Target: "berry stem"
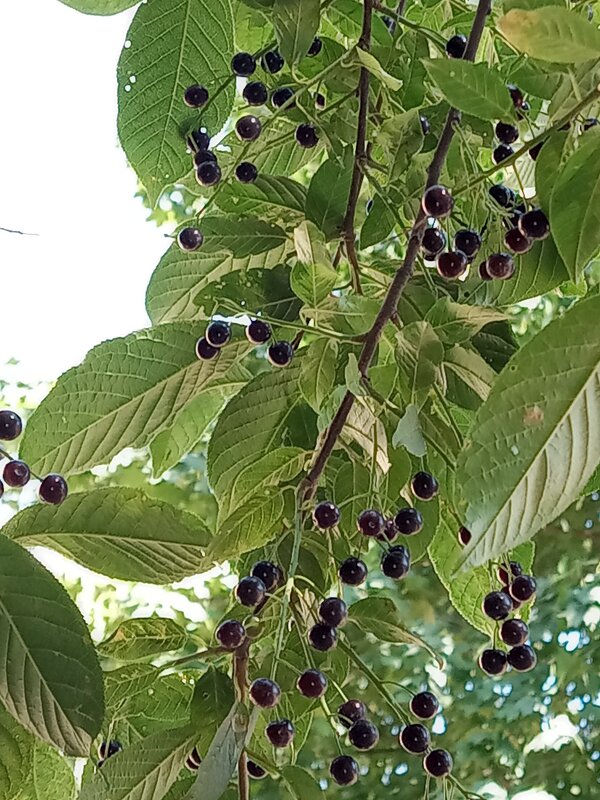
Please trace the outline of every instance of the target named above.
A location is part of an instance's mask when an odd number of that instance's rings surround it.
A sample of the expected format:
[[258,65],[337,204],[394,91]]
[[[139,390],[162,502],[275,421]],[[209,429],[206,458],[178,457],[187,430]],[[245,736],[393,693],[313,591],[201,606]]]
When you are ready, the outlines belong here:
[[[345,335],[336,331],[327,330],[316,326],[309,326],[291,321],[281,320],[267,315],[261,314],[260,319],[265,321],[282,327],[309,333],[317,334],[330,339],[336,339],[356,342],[358,337]],[[248,309],[226,300],[223,300],[223,306],[236,314],[248,315]]]

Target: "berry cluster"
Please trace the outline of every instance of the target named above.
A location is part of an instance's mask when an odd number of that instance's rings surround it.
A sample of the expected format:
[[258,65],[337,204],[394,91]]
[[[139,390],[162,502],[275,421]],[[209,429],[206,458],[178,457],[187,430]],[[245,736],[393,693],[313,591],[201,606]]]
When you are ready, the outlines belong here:
[[[196,342],[196,356],[202,360],[209,360],[215,358],[223,347],[231,341],[232,335],[231,325],[225,321],[218,320],[210,322],[206,329],[204,336]],[[285,367],[291,363],[294,353],[293,343],[283,340],[270,343],[267,350],[268,361],[274,366]],[[270,324],[260,319],[253,319],[245,329],[248,341],[256,345],[268,343],[272,336],[272,330]]]
[[108,741],[102,741],[98,748],[99,759],[97,763],[97,767],[100,768],[108,758],[121,751],[123,748],[120,742],[116,740],[112,740]]
[[[5,451],[0,448],[0,457],[6,457],[8,460],[2,472],[2,480],[0,480],[0,499],[3,495],[5,485],[14,488],[22,488],[27,484],[32,476],[30,468],[24,461],[11,458]],[[51,473],[41,479],[38,493],[41,500],[49,504],[58,505],[66,499],[68,492],[67,481],[60,475]],[[13,441],[21,435],[23,428],[22,419],[16,414],[8,409],[0,410],[0,441]]]
[[[430,735],[426,726],[419,722],[405,725],[400,732],[399,741],[402,747],[409,753],[417,755],[424,755],[423,765],[426,772],[434,778],[443,778],[449,775],[453,766],[452,756],[446,750],[438,748],[430,749]],[[423,691],[413,696],[410,705],[411,713],[417,718],[423,720],[430,720],[439,712],[439,701],[430,691]]]

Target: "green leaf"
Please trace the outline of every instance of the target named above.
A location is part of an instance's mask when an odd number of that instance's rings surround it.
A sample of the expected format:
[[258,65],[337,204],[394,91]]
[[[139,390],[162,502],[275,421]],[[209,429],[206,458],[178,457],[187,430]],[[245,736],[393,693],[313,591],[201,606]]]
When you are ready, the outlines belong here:
[[119,625],[107,639],[98,645],[97,649],[102,656],[125,662],[131,662],[143,660],[162,653],[179,650],[185,645],[188,638],[186,632],[172,619],[153,616],[148,618],[138,618],[126,620]]
[[140,0],[59,0],[63,3],[71,8],[87,14],[98,15],[111,15],[119,13],[137,4]]
[[[102,343],[89,352],[82,364],[64,373],[30,419],[21,444],[21,455],[35,471],[44,474],[51,471],[73,474],[107,462],[126,447],[143,447],[161,431],[171,426],[177,415],[204,390],[239,382],[238,362],[249,349],[248,343],[233,344],[223,350],[215,360],[199,361],[194,353],[199,329],[192,323],[171,323],[159,327],[135,332],[127,336]],[[82,396],[93,398],[93,402],[82,406]]]
[[600,247],[600,160],[597,156],[600,145],[600,131],[590,130],[583,139],[580,146],[567,161],[563,170],[557,175],[550,203],[550,220],[553,239],[572,279],[576,282],[589,261],[597,255]]
[[299,260],[292,269],[291,278],[291,285],[294,292],[302,301],[312,308],[316,308],[329,295],[335,284],[337,276],[336,272],[331,266],[321,263],[303,263]]
[[342,434],[344,439],[357,443],[362,449],[368,459],[374,460],[379,470],[384,474],[390,469],[390,463],[388,455],[386,431],[382,421],[375,411],[375,404],[369,397],[359,397],[353,405],[348,415]]
[[242,259],[252,255],[257,255],[278,248],[284,247],[287,237],[285,231],[280,227],[276,225],[251,216],[244,215],[243,217],[222,216],[218,217],[203,217],[201,224],[205,240],[202,246],[202,252],[220,252],[227,249],[236,258]]
[[227,716],[228,712],[235,700],[232,680],[227,674],[211,667],[196,681],[190,711],[192,723],[196,725],[198,731],[196,745],[201,754],[207,751],[218,728]]
[[380,130],[378,141],[387,152],[389,161],[389,179],[393,180],[403,176],[410,164],[413,157],[422,150],[424,138],[419,110],[415,109],[394,116],[385,121]]
[[335,385],[336,367],[338,352],[338,343],[333,339],[319,338],[311,343],[307,349],[302,360],[299,378],[299,387],[304,398],[313,409],[318,412],[325,401],[330,395]]
[[359,47],[354,50],[354,55],[359,64],[367,70],[391,91],[398,91],[402,86],[402,81],[394,77],[388,73],[374,55]]
[[25,781],[30,765],[32,757],[32,740],[23,728],[0,705],[0,796],[5,800],[17,800],[22,786]]
[[105,692],[107,715],[107,719],[115,719],[127,714],[128,706],[137,696],[142,694],[146,696],[148,691],[159,679],[159,670],[151,664],[133,664],[124,665],[118,669],[104,672]]
[[88,756],[92,742],[100,728],[104,711],[103,689],[100,668],[88,629],[77,608],[61,584],[29,553],[19,545],[4,536],[0,536],[0,700],[6,708],[27,730],[70,755]]
[[[230,73],[230,61],[234,53],[233,32],[233,16],[229,0],[154,0],[140,5],[127,34],[128,46],[123,48],[117,69],[118,89],[118,129],[120,141],[129,161],[148,193],[151,204],[155,205],[163,189],[181,179],[190,169],[189,155],[186,151],[185,134],[192,128],[202,125],[216,134],[228,118],[234,99],[234,86],[231,81],[222,88],[225,77]],[[189,109],[183,102],[184,91],[191,84],[200,80],[212,96],[205,110],[199,114]]]
[[359,368],[357,358],[354,353],[349,353],[344,375],[345,377],[345,384],[349,391],[357,397],[364,396],[366,391],[362,384],[362,375]]
[[293,66],[305,57],[319,27],[320,13],[320,5],[319,0],[275,0],[270,17],[271,22],[275,31],[280,51],[287,63]]
[[466,342],[486,325],[492,322],[504,320],[506,316],[496,309],[487,307],[466,305],[456,303],[446,295],[437,301],[427,314],[427,320],[434,329],[437,335],[446,343],[459,344]]
[[379,195],[376,195],[373,199],[373,203],[360,230],[360,245],[362,249],[378,244],[384,239],[388,237],[393,230],[397,219]]
[[353,157],[352,149],[348,147],[344,152],[341,162],[331,158],[324,161],[312,177],[306,198],[306,217],[317,225],[328,240],[340,236],[346,210],[351,181]]
[[515,115],[512,103],[504,81],[500,75],[489,68],[486,64],[454,59],[450,61],[444,58],[430,60],[425,60],[424,64],[431,79],[435,82],[450,105],[460,110],[485,120],[505,119],[510,120]]
[[[299,147],[293,136],[298,123],[282,118],[277,118],[267,129],[262,131],[260,139],[260,145],[252,155],[252,161],[258,169],[260,175],[264,177],[279,176],[290,178],[302,167],[319,157],[323,146],[320,142],[315,148],[307,148]],[[241,152],[244,147],[243,143],[231,142],[231,151],[232,160],[239,161]],[[273,38],[269,32],[269,41]],[[269,30],[268,26],[264,26],[265,30]]]
[[535,164],[535,175],[536,201],[548,216],[550,212],[551,198],[556,184],[556,180],[562,171],[565,152],[565,146],[569,138],[567,131],[557,131],[548,138],[539,152]]
[[415,404],[419,407],[423,404],[430,389],[441,377],[441,368],[444,352],[442,343],[429,323],[425,321],[420,321],[407,324],[396,336],[396,356],[404,397],[407,404]]
[[402,78],[403,84],[397,96],[402,107],[406,109],[416,108],[422,105],[425,97],[426,89],[426,72],[422,62],[429,56],[429,45],[426,37],[419,32],[405,29],[403,34],[396,45],[402,55],[398,62],[394,64],[394,73]]
[[57,751],[40,743],[36,743],[33,748],[29,774],[23,784],[18,800],[72,800],[75,793],[75,782],[72,768]]
[[426,454],[426,446],[419,420],[418,411],[417,407],[410,403],[406,408],[404,415],[398,422],[397,426],[392,438],[392,446],[396,448],[403,446],[408,452],[417,457],[424,457]]
[[600,460],[600,407],[598,391],[600,376],[600,333],[596,322],[600,313],[600,295],[578,302],[568,313],[552,322],[518,352],[499,376],[487,400],[478,411],[458,461],[456,481],[461,491],[460,517],[472,534],[472,540],[463,553],[463,561],[475,567],[527,540],[564,510],[579,496]]
[[341,513],[341,527],[349,535],[356,530],[358,515],[368,506],[371,483],[369,471],[364,465],[353,460],[349,463],[345,463],[338,471],[335,480],[333,496],[336,504],[339,508]]
[[210,535],[198,517],[164,502],[149,497],[139,489],[121,488],[103,488],[71,495],[59,506],[40,504],[25,509],[12,518],[2,529],[2,533],[26,546],[40,545],[51,548],[93,571],[117,579],[163,584],[180,580],[184,577],[200,572],[204,566],[205,549],[210,541]]
[[219,208],[225,212],[239,215],[252,214],[258,217],[278,222],[288,223],[295,217],[303,216],[306,198],[306,190],[303,185],[285,176],[259,175],[255,182],[248,184],[231,183],[225,184],[221,192],[217,195],[215,201]]
[[221,562],[267,544],[276,532],[280,531],[284,512],[284,500],[281,492],[275,492],[268,497],[256,496],[243,507],[237,509],[226,519],[220,525],[211,545],[209,556],[214,562]]
[[578,13],[559,6],[548,6],[535,10],[512,9],[499,20],[498,27],[511,45],[519,51],[544,61],[570,64],[600,58],[600,32],[595,24],[586,20]]
[[281,778],[283,786],[285,787],[283,797],[287,800],[307,800],[307,798],[318,798],[323,796],[323,790],[321,786],[307,770],[298,766],[288,765],[281,770]]
[[179,727],[186,724],[189,720],[191,702],[193,693],[193,689],[188,679],[178,674],[171,674],[162,676],[153,682],[151,691],[139,692],[129,698],[129,702],[119,710],[119,727],[127,731],[130,743],[139,741],[156,732]]
[[[445,371],[449,382],[451,376],[470,390],[481,400],[486,400],[492,388],[496,375],[494,371],[476,351],[466,349],[458,344],[445,351],[444,362]],[[472,407],[467,404],[467,408]]]

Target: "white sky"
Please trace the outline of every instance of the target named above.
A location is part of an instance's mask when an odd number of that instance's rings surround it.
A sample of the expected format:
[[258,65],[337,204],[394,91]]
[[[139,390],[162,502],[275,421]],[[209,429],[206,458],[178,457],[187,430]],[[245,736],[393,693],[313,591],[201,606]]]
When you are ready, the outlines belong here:
[[[111,17],[92,17],[76,12],[56,0],[19,0],[0,4],[0,226],[38,233],[37,238],[0,232],[0,377],[30,381],[53,379],[61,372],[80,361],[88,349],[105,338],[121,335],[149,324],[144,309],[144,291],[150,275],[167,244],[163,234],[146,219],[147,211],[135,197],[136,181],[118,144],[116,129],[116,63],[134,10]],[[13,356],[21,361],[18,371],[1,366]]]

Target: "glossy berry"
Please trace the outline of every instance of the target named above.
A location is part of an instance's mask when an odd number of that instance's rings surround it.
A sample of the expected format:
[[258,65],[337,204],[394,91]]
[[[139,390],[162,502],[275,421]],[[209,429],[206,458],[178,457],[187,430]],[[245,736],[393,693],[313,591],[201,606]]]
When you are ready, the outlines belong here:
[[319,607],[319,616],[322,621],[328,625],[335,628],[342,626],[346,623],[348,616],[348,611],[346,603],[340,598],[334,597],[329,597],[322,601]]
[[300,693],[305,697],[312,699],[320,698],[326,693],[328,686],[328,681],[326,676],[320,671],[316,669],[307,669],[299,677],[297,681],[297,687]]
[[476,231],[467,229],[462,229],[456,232],[454,239],[454,245],[455,249],[465,254],[469,258],[474,257],[480,248],[482,243],[480,235]]
[[241,52],[234,55],[231,62],[231,67],[234,74],[240,77],[248,77],[253,74],[256,68],[256,60],[252,54],[245,52]]
[[319,140],[319,139],[316,129],[312,124],[304,123],[297,127],[295,134],[295,139],[299,145],[305,148],[312,148],[316,146]]
[[[280,108],[290,100],[294,95],[294,90],[288,87],[280,87],[273,92],[271,96],[271,101],[272,105],[276,108]],[[293,103],[287,106],[288,108],[294,105]]]
[[286,341],[278,341],[269,346],[267,355],[269,361],[273,366],[284,367],[290,364],[294,354],[294,350],[291,344]]
[[337,630],[324,623],[318,623],[309,630],[308,636],[311,646],[318,651],[325,652],[335,647],[337,640]]
[[498,567],[497,572],[497,576],[500,583],[504,585],[508,584],[509,578],[509,574],[504,567]]
[[522,565],[518,562],[514,561],[510,561],[509,566],[511,574],[515,577],[525,574]]
[[379,536],[383,531],[385,523],[384,517],[377,510],[369,509],[360,513],[357,522],[358,530],[363,534],[367,536]]
[[406,725],[401,731],[399,737],[399,741],[401,745],[407,752],[415,754],[420,754],[424,752],[428,749],[430,741],[429,733],[426,727],[419,723]]
[[230,341],[232,333],[231,330],[231,326],[226,321],[212,321],[207,327],[205,334],[205,338],[213,347],[217,347],[219,348],[225,345]]
[[435,477],[429,473],[424,471],[418,471],[413,477],[411,483],[412,492],[417,498],[424,501],[428,501],[434,498],[437,494],[439,490],[439,484]]
[[423,765],[426,772],[433,777],[438,778],[443,778],[447,776],[451,773],[453,765],[453,761],[450,753],[443,749],[434,749],[424,757]]
[[322,41],[319,37],[315,37],[312,42],[307,52],[308,57],[313,57],[317,55],[321,52],[322,46]]
[[360,559],[353,557],[349,557],[340,565],[338,573],[341,581],[347,585],[357,586],[363,583],[366,579],[368,571],[365,563]]
[[486,595],[483,601],[483,611],[488,617],[494,620],[501,620],[506,619],[513,609],[511,598],[501,591],[494,591]]
[[489,281],[493,279],[489,274],[487,270],[487,261],[482,261],[479,266],[478,271],[479,277],[484,281]]
[[526,602],[532,599],[536,593],[537,585],[535,579],[531,576],[525,575],[521,575],[516,577],[510,586],[510,595],[519,602]]
[[0,410],[0,440],[11,441],[19,437],[22,432],[22,420],[17,414],[7,409],[3,410]]
[[468,545],[471,540],[472,536],[471,532],[465,527],[461,526],[458,531],[457,535],[459,543],[464,546]]
[[[194,751],[186,758],[185,763],[186,768],[191,772],[195,772],[199,769],[201,762],[200,756],[194,747]],[[195,754],[197,754],[197,758],[196,760]]]
[[350,729],[348,734],[350,743],[356,748],[363,751],[369,750],[376,746],[379,740],[379,732],[376,726],[371,722],[365,719],[362,719],[355,722]]
[[236,166],[235,174],[238,181],[245,184],[253,183],[258,176],[258,169],[253,163],[245,161]]
[[459,251],[449,251],[439,255],[437,259],[437,270],[439,275],[444,278],[449,280],[458,278],[466,272],[468,265],[468,260],[465,254]]
[[271,708],[276,706],[280,700],[281,692],[279,685],[270,679],[266,678],[257,678],[251,685],[249,691],[250,698],[255,705],[262,708]]
[[509,585],[504,585],[501,589],[502,592],[508,596],[511,600],[513,608],[513,611],[517,610],[522,604],[522,602],[513,598],[511,594]]
[[508,653],[507,660],[511,667],[517,671],[521,672],[525,672],[534,668],[537,662],[537,657],[535,652],[531,646],[523,644],[512,648]]
[[281,748],[289,747],[295,735],[295,728],[293,724],[290,720],[285,719],[271,722],[266,726],[265,733],[267,738],[274,747]]
[[196,354],[199,359],[204,360],[209,360],[217,356],[219,352],[219,349],[214,347],[206,341],[207,340],[203,337],[197,341],[196,346]]
[[39,489],[39,496],[41,500],[49,504],[58,505],[64,502],[68,494],[68,488],[67,481],[61,475],[55,474],[48,474],[41,482]]
[[241,646],[246,637],[246,632],[244,627],[238,620],[226,620],[220,624],[216,631],[215,636],[221,646],[229,650],[234,650]]
[[253,115],[245,115],[236,121],[236,132],[240,140],[245,141],[254,141],[259,137],[262,128],[260,120]]
[[519,219],[518,224],[521,232],[532,239],[539,240],[544,239],[550,234],[550,227],[547,217],[541,209],[535,209],[524,213]]
[[183,250],[189,252],[197,250],[202,244],[204,240],[204,237],[202,233],[198,228],[192,227],[186,227],[179,231],[177,238],[178,247]]
[[343,703],[338,707],[337,712],[341,723],[344,727],[349,728],[358,721],[363,719],[366,717],[367,711],[365,704],[361,701],[356,699],[349,699]]
[[217,161],[216,155],[212,152],[208,150],[200,150],[194,153],[193,160],[195,165],[198,166],[208,161],[215,162]]
[[115,740],[107,741],[103,741],[99,746],[98,751],[100,758],[105,760],[110,757],[115,755],[123,749],[122,745],[119,741]]
[[489,190],[489,194],[500,207],[507,209],[513,207],[515,202],[515,194],[513,190],[501,184],[495,184]]
[[197,167],[196,174],[196,180],[200,185],[208,187],[216,185],[220,181],[222,173],[219,164],[213,160],[205,160]]
[[12,460],[5,465],[3,473],[3,479],[5,484],[11,487],[22,487],[27,484],[31,476],[29,467],[25,462],[17,460]]
[[428,691],[423,691],[413,696],[410,702],[410,710],[415,716],[421,719],[431,719],[439,712],[439,703],[434,694]]
[[251,778],[259,780],[265,777],[267,773],[262,767],[255,762],[248,758],[247,765],[248,773]]
[[522,108],[525,101],[523,94],[517,86],[513,84],[508,84],[507,87],[508,90],[513,103],[516,108]]
[[404,578],[408,573],[410,569],[410,553],[406,547],[400,545],[392,548],[384,554],[381,560],[381,570],[384,575],[392,579],[397,580]]
[[508,145],[513,144],[519,137],[519,131],[517,127],[509,123],[500,122],[496,123],[495,133],[498,140],[502,143]]
[[445,48],[447,53],[451,58],[462,59],[464,56],[467,44],[467,37],[462,34],[456,34],[447,41]]
[[243,605],[250,607],[255,607],[264,601],[266,593],[266,588],[264,583],[260,579],[253,576],[248,576],[243,578],[238,584],[236,588],[236,595],[239,602]]
[[267,342],[271,338],[272,332],[271,326],[266,322],[260,319],[256,319],[251,321],[246,330],[246,337],[251,343],[259,345]]
[[507,657],[504,651],[496,649],[486,649],[481,654],[478,661],[481,669],[487,674],[491,676],[497,676],[503,674],[507,667]]
[[273,592],[278,586],[282,576],[279,566],[269,561],[259,561],[253,565],[251,572],[251,576],[255,577],[261,580],[265,586],[267,592]]
[[345,755],[335,757],[330,765],[330,773],[332,778],[338,785],[345,786],[353,785],[358,781],[359,775],[359,767],[357,763],[352,757]]
[[395,517],[395,524],[400,534],[407,535],[411,535],[419,533],[423,526],[423,519],[421,514],[416,508],[407,507],[399,510]]
[[523,101],[521,105],[517,110],[517,117],[524,120],[527,114],[530,110],[530,105],[527,101]]
[[511,619],[503,622],[500,632],[500,637],[504,643],[513,647],[524,644],[529,635],[529,629],[525,622],[519,619]]
[[422,199],[422,207],[427,216],[435,218],[442,218],[447,216],[451,213],[454,203],[453,197],[446,187],[439,185],[435,185],[430,187],[426,190]]
[[284,65],[284,59],[278,51],[269,51],[262,56],[261,63],[263,70],[271,74],[274,74],[280,71]]
[[433,260],[437,255],[443,251],[446,245],[446,237],[443,231],[438,228],[430,227],[424,231],[422,242],[422,248],[428,260]]
[[326,105],[326,99],[324,95],[318,92],[315,96],[315,106],[318,110],[322,110],[325,109]]
[[528,150],[528,154],[533,161],[536,161],[539,154],[544,143],[543,141],[537,143]]
[[515,264],[513,258],[508,253],[496,253],[489,256],[486,263],[486,270],[492,279],[499,279],[506,280],[511,278],[515,271]]
[[313,520],[316,526],[322,529],[328,529],[337,525],[340,519],[340,512],[337,506],[331,502],[327,501],[323,501],[316,506],[313,512]]
[[266,103],[268,96],[268,91],[266,86],[262,82],[254,81],[246,84],[243,90],[242,95],[245,101],[252,106],[259,106]]
[[210,136],[206,131],[200,130],[195,130],[190,133],[188,141],[192,150],[208,150],[210,143]]
[[514,151],[513,148],[508,145],[503,144],[499,144],[493,151],[492,155],[492,159],[496,165],[501,163],[513,155]]
[[424,136],[426,136],[430,133],[431,127],[429,120],[424,115],[420,115],[419,120],[420,118],[421,129]]
[[208,90],[203,86],[194,84],[188,87],[184,93],[184,103],[191,108],[200,108],[206,104],[209,98]]
[[398,531],[394,519],[389,519],[385,521],[384,528],[382,534],[377,538],[390,542],[394,541],[398,535]]
[[521,254],[529,251],[533,245],[533,241],[527,236],[523,234],[519,228],[516,227],[508,230],[504,237],[504,242],[508,249],[516,253]]

